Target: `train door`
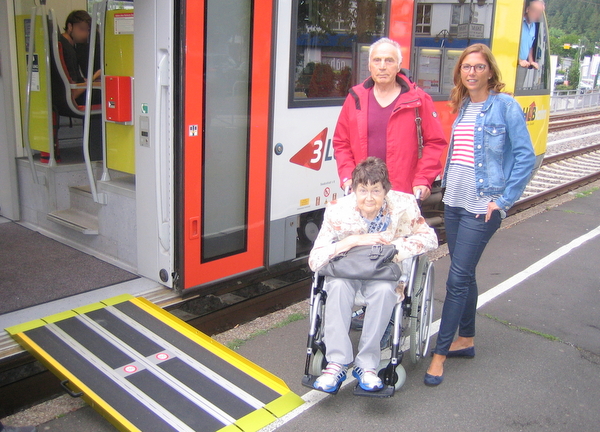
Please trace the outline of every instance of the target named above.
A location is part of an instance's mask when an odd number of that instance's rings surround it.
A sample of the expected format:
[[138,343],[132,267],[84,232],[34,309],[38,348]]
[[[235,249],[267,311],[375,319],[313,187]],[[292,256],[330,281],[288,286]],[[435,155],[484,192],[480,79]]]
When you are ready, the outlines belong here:
[[136,2],[134,34],[134,65],[135,69],[134,102],[136,194],[136,217],[138,273],[149,278],[160,281],[167,286],[173,286],[174,262],[174,195],[173,144],[176,131],[174,124],[174,85],[177,71],[174,67],[178,46],[173,43],[175,23],[167,17],[175,17],[174,5],[170,2],[155,0]]
[[276,61],[274,66],[273,133],[271,152],[272,165],[270,219],[269,263],[274,264],[295,259],[308,253],[317,234],[325,205],[343,194],[340,184],[333,152],[332,139],[341,107],[350,88],[368,78],[368,50],[371,43],[386,35],[400,42],[406,60],[402,67],[409,67],[410,57],[409,52],[414,1],[390,0],[344,2],[333,0],[287,0],[278,2],[276,41]]
[[264,266],[264,249],[267,183],[267,149],[269,140],[270,72],[272,44],[272,18],[274,2],[259,2],[248,0],[204,0],[187,2],[182,10],[183,48],[181,94],[182,173],[183,203],[180,252],[181,288],[191,288],[256,269]]

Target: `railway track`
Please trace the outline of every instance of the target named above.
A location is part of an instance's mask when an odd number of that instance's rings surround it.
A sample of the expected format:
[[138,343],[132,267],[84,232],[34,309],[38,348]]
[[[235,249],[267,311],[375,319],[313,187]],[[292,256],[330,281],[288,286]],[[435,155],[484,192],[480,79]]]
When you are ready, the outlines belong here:
[[563,114],[555,114],[550,117],[549,132],[556,132],[596,124],[600,124],[600,110],[593,110],[591,111],[579,112]]
[[600,179],[600,144],[593,145],[546,157],[542,165],[525,190],[522,197],[509,211],[509,215],[542,203],[548,200]]

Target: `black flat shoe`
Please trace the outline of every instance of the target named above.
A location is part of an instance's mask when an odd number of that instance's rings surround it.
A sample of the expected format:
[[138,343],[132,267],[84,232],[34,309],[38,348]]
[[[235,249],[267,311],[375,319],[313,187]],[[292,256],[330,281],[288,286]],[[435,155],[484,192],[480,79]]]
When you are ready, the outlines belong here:
[[435,376],[428,373],[426,373],[424,379],[424,384],[428,386],[437,386],[441,384],[443,380],[443,374],[440,376]]
[[450,351],[448,352],[446,357],[448,358],[453,357],[474,358],[475,356],[475,350],[474,346],[458,350]]

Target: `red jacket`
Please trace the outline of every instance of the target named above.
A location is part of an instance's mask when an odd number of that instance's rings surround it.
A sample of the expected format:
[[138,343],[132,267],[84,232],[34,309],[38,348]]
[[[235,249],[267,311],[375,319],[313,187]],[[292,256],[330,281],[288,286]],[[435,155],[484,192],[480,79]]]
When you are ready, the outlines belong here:
[[[400,73],[396,78],[401,87],[401,93],[392,112],[387,129],[387,140],[386,161],[393,190],[413,194],[413,186],[425,185],[429,187],[440,173],[442,168],[440,158],[448,146],[430,96]],[[356,165],[367,157],[368,93],[375,85],[371,77],[362,83],[351,88],[342,108],[336,127],[333,139],[333,143],[340,181],[342,186],[346,179],[351,179],[352,172]],[[418,107],[419,114],[422,119],[423,150],[421,159],[418,159],[418,140],[415,120],[416,116],[415,107]]]

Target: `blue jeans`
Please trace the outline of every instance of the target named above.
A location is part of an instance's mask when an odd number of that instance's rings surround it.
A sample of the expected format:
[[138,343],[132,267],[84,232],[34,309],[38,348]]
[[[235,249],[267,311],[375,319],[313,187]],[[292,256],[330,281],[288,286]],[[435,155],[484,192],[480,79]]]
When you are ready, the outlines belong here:
[[436,346],[434,353],[442,355],[447,355],[457,329],[460,337],[475,337],[475,321],[478,292],[476,280],[476,266],[487,244],[492,236],[500,226],[502,221],[499,211],[494,211],[490,220],[485,223],[485,215],[475,215],[462,208],[446,206],[444,215],[447,240],[451,262],[446,287],[446,294]]

